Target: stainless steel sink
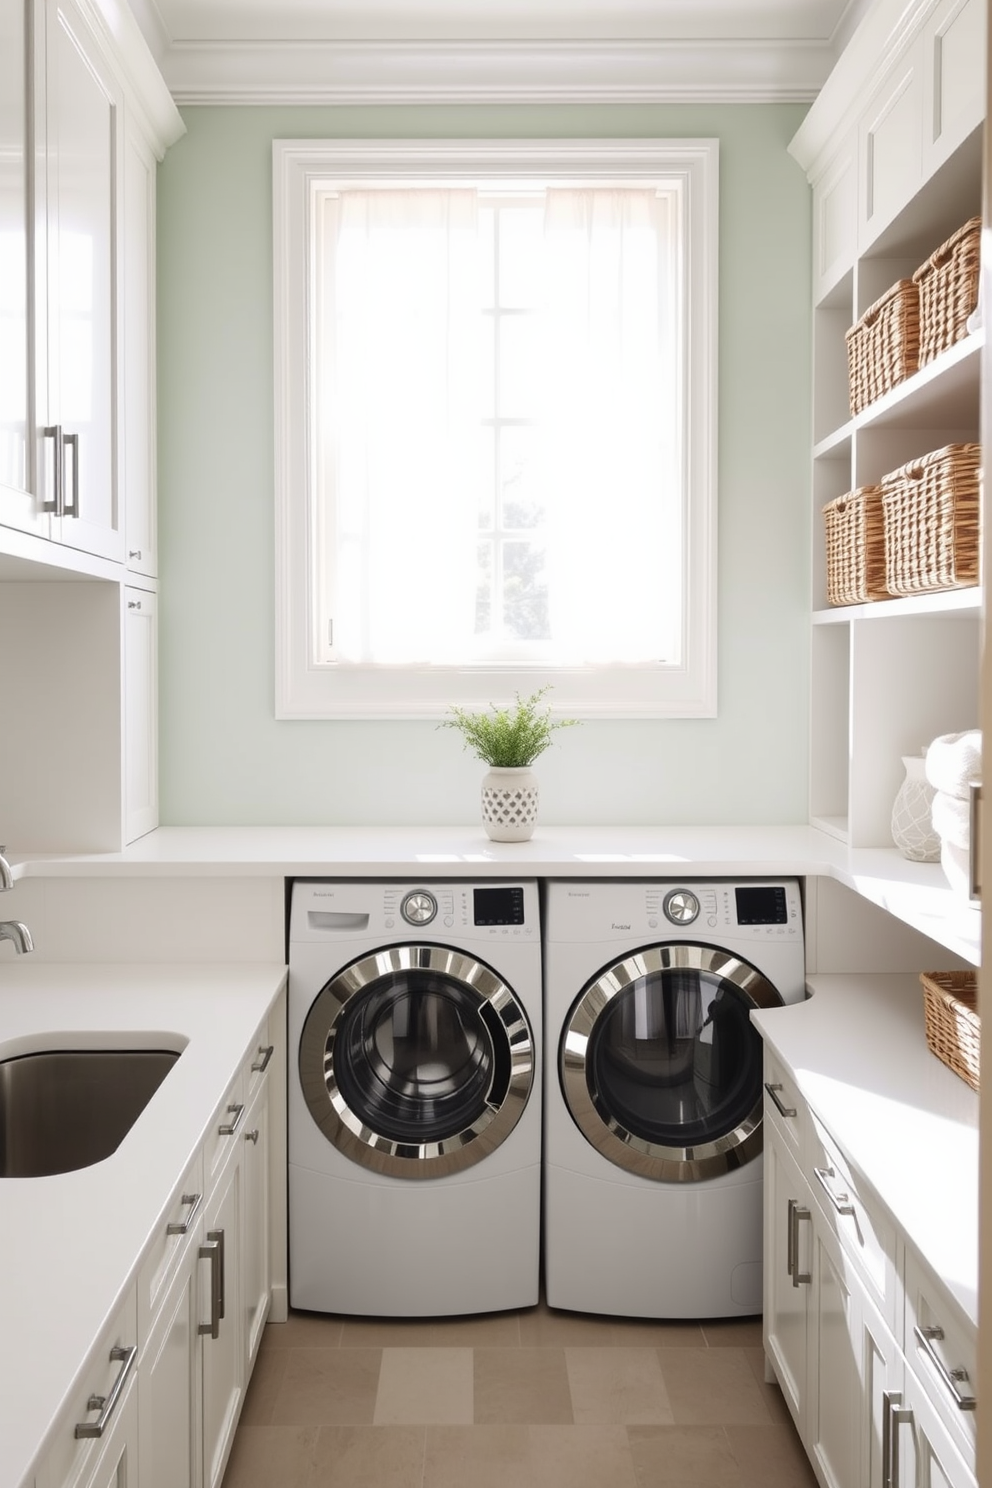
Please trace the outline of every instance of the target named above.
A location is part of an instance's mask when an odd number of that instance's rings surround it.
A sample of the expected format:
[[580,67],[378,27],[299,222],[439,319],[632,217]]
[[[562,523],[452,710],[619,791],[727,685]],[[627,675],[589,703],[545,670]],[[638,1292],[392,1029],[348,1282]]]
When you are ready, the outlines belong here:
[[89,1049],[33,1052],[0,1062],[0,1178],[47,1176],[83,1168],[105,1159],[116,1150],[179,1056],[173,1050]]

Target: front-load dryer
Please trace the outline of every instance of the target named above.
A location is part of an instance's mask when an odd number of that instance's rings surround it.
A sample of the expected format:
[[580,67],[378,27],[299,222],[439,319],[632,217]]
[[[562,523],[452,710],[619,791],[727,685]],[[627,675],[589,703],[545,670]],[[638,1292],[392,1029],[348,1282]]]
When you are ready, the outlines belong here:
[[762,1043],[750,1020],[750,1009],[802,1000],[805,994],[801,896],[796,880],[550,882],[543,909],[548,1057],[546,1069],[544,1237],[546,1297],[550,1307],[640,1317],[714,1317],[760,1313],[762,1302]]
[[538,1301],[540,1241],[542,976],[538,886],[534,882],[349,882],[300,880],[292,886],[288,983],[289,1067],[288,1089],[290,1302],[297,1308],[360,1315],[441,1316],[527,1307]]

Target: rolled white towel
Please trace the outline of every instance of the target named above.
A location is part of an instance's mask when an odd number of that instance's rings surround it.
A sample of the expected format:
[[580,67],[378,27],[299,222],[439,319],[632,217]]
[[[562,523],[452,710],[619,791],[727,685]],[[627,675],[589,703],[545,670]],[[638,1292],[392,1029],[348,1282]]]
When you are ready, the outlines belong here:
[[940,863],[951,889],[965,898],[970,898],[970,871],[968,851],[959,847],[948,841],[942,841]]
[[927,749],[925,771],[927,779],[939,791],[960,799],[968,799],[968,782],[982,778],[982,734],[980,730],[971,730],[941,736],[934,740]]
[[938,834],[942,841],[967,851],[970,841],[970,806],[968,801],[941,791],[936,791],[931,806],[931,818],[934,831]]

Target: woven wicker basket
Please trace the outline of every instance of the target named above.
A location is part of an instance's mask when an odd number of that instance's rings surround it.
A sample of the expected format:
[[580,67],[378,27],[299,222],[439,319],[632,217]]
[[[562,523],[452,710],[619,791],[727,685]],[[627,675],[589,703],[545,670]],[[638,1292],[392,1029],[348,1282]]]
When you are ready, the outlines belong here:
[[884,516],[881,500],[881,486],[865,486],[838,498],[824,506],[827,602],[831,605],[846,605],[871,601],[887,597]]
[[848,330],[845,337],[848,357],[850,408],[853,416],[918,370],[919,340],[919,291],[913,279],[904,279],[897,282],[864,313],[859,321]]
[[981,447],[977,444],[947,445],[883,477],[881,483],[885,525],[886,587],[891,595],[907,595],[974,585],[979,580]]
[[967,322],[978,302],[980,267],[981,217],[975,216],[960,228],[912,275],[919,293],[919,365],[926,364],[967,334]]
[[919,974],[924,996],[925,1029],[928,1046],[935,1055],[976,1092],[980,1089],[980,1018],[977,1008],[977,974],[973,970],[948,972],[927,972]]

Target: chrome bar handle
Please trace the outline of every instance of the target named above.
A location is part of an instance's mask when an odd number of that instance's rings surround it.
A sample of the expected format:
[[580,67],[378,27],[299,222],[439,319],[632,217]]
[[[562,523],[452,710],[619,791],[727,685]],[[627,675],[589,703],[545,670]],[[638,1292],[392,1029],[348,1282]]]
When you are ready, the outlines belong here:
[[969,898],[974,902],[979,902],[981,898],[980,845],[980,821],[982,797],[982,781],[968,781],[969,799],[969,841],[968,864]]
[[234,1113],[234,1119],[229,1123],[221,1124],[218,1128],[219,1135],[233,1135],[235,1132],[243,1116],[246,1108],[244,1104],[230,1104],[227,1108],[228,1113]]
[[197,1330],[199,1335],[207,1335],[216,1340],[219,1336],[219,1328],[223,1306],[221,1260],[222,1254],[222,1231],[210,1231],[206,1242],[200,1245],[198,1252],[198,1259],[209,1261],[211,1270],[211,1303],[210,1322],[200,1323]]
[[951,1394],[959,1410],[966,1411],[976,1411],[977,1403],[975,1396],[961,1390],[960,1385],[969,1381],[969,1375],[963,1367],[948,1369],[940,1357],[934,1345],[945,1338],[944,1330],[938,1325],[922,1328],[914,1325],[914,1335],[918,1344],[934,1366],[944,1384]]
[[261,1073],[265,1071],[270,1061],[274,1051],[274,1045],[264,1046],[260,1046],[258,1051],[260,1058],[251,1065],[251,1071]]
[[53,439],[53,498],[42,503],[42,511],[61,516],[62,510],[64,473],[63,468],[63,443],[61,426],[57,425],[43,428],[43,439]]
[[[72,447],[72,502],[66,500],[63,491],[62,515],[79,518],[80,514],[79,495],[79,437],[78,432],[64,435],[64,445]],[[63,458],[63,480],[64,478],[65,465]]]
[[795,1118],[797,1114],[796,1107],[786,1107],[777,1093],[783,1089],[782,1085],[765,1082],[764,1087],[776,1108],[784,1118]]
[[899,1452],[899,1426],[912,1423],[913,1413],[911,1409],[902,1405],[902,1391],[884,1391],[882,1396],[883,1406],[882,1433],[882,1488],[899,1488],[900,1467]]
[[187,1234],[202,1201],[202,1194],[197,1194],[183,1194],[181,1201],[183,1206],[191,1206],[185,1220],[177,1222],[168,1222],[166,1229],[167,1236],[179,1236]]
[[829,1185],[828,1179],[836,1177],[834,1169],[830,1167],[823,1169],[814,1166],[813,1171],[838,1214],[844,1216],[853,1216],[857,1213],[855,1207],[850,1201],[850,1196],[846,1193],[835,1194]]
[[796,1289],[801,1285],[809,1285],[812,1281],[812,1274],[808,1272],[800,1272],[798,1268],[799,1236],[799,1224],[801,1220],[811,1220],[811,1211],[794,1199],[789,1199],[788,1207],[787,1270]]
[[108,1396],[90,1395],[86,1409],[100,1411],[97,1421],[79,1423],[75,1426],[74,1435],[76,1439],[101,1438],[120,1398],[137,1356],[137,1345],[126,1347],[116,1345],[110,1350],[110,1360],[121,1362],[121,1367]]

